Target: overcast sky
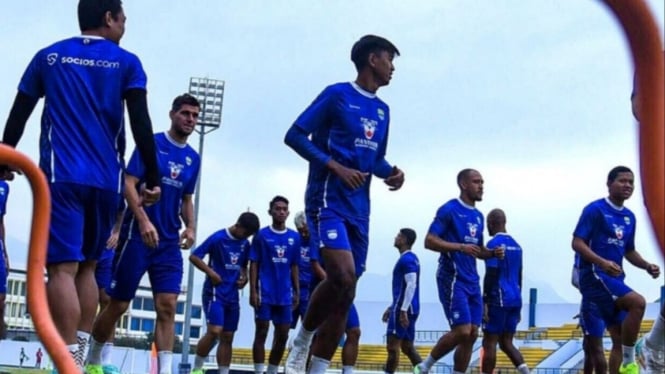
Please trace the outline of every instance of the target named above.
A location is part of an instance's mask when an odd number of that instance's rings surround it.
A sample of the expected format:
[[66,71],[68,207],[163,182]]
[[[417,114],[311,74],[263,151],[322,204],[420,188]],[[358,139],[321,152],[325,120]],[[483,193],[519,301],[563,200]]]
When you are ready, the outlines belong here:
[[[377,92],[391,107],[391,130],[387,158],[406,172],[406,183],[399,192],[391,192],[378,180],[374,180],[367,280],[361,279],[359,297],[389,298],[388,284],[377,290],[371,282],[386,280],[398,255],[392,245],[396,231],[408,225],[420,235],[415,248],[421,259],[424,300],[436,301],[434,282],[437,255],[423,249],[422,240],[438,206],[459,194],[455,181],[458,170],[468,167],[479,169],[485,180],[485,199],[476,206],[485,213],[498,206],[506,211],[509,230],[524,248],[526,287],[549,289],[538,301],[580,300],[569,281],[572,262],[571,234],[584,204],[606,195],[605,177],[611,168],[621,163],[637,170],[636,124],[631,114],[632,64],[622,32],[609,11],[598,0],[399,1],[179,1],[145,0],[124,2],[128,20],[122,46],[140,56],[148,76],[149,104],[155,132],[169,127],[168,110],[173,97],[186,91],[191,75],[226,80],[222,128],[206,136],[198,236],[200,241],[219,228],[230,226],[247,207],[259,214],[263,225],[269,224],[268,201],[278,193],[290,198],[292,216],[303,207],[307,163],[282,143],[284,134],[293,121],[327,84],[355,79],[355,70],[349,58],[351,45],[364,34],[373,33],[388,38],[401,50],[391,84]],[[0,121],[5,121],[23,71],[36,51],[48,44],[78,34],[75,0],[31,0],[5,3],[0,18],[0,44],[6,49],[0,71]],[[31,206],[28,183],[20,178],[13,183],[5,221],[12,267],[24,268]],[[636,192],[628,204],[638,218],[637,247],[646,259],[664,266],[646,219],[638,175]],[[644,272],[627,265],[628,283],[651,300],[657,299],[664,277],[654,281]],[[18,148],[36,161],[41,104],[31,118]],[[664,0],[648,0],[662,31]],[[193,147],[198,147],[198,136],[190,137]]]

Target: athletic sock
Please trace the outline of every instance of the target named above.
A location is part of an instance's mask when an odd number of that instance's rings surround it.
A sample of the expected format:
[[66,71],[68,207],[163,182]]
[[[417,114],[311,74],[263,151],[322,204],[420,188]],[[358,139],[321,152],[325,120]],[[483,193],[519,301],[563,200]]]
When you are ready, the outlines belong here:
[[198,355],[198,354],[195,356],[193,369],[196,370],[196,369],[200,369],[202,368],[206,358]]
[[87,363],[93,365],[102,365],[102,353],[106,343],[101,343],[92,338],[90,342],[90,347],[87,358]]
[[277,374],[278,369],[278,365],[268,364],[268,365],[267,369],[266,374]]
[[354,372],[354,366],[352,365],[344,365],[342,368],[342,374],[353,374]]
[[263,374],[265,367],[264,363],[254,363],[254,370],[255,374]]
[[227,366],[220,366],[218,369],[218,373],[221,374],[229,374],[229,367]]
[[307,374],[325,374],[330,364],[330,361],[316,356],[312,356],[311,360],[310,369]]
[[[114,343],[110,342],[106,342],[103,347],[101,354],[101,361],[102,365],[112,365],[112,361],[111,357],[113,351]],[[92,350],[92,341],[95,339],[91,339],[91,345],[90,350]]]
[[622,358],[622,363],[625,365],[632,363],[635,361],[635,347],[633,346],[629,346],[623,345],[622,348],[623,353]]
[[523,374],[529,374],[530,372],[526,363],[524,363],[516,367],[518,373]]
[[173,356],[171,351],[159,351],[158,354],[158,358],[159,374],[171,374],[172,372],[172,360]]

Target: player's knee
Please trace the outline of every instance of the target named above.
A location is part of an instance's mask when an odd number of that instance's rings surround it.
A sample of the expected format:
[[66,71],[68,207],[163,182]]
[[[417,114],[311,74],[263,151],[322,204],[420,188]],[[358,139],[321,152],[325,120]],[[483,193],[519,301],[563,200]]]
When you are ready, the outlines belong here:
[[398,351],[397,347],[390,346],[386,348],[388,349],[387,350],[388,358],[387,356],[388,361],[394,362],[397,358],[399,354],[399,349]]
[[220,343],[225,344],[232,344],[233,340],[234,334],[233,332],[221,332],[221,334],[219,336]]
[[207,325],[207,332],[208,332],[216,338],[219,338],[223,331],[223,330],[222,326]]
[[355,343],[359,342],[361,334],[361,332],[360,328],[353,328],[346,331],[346,340],[349,342],[355,342]]

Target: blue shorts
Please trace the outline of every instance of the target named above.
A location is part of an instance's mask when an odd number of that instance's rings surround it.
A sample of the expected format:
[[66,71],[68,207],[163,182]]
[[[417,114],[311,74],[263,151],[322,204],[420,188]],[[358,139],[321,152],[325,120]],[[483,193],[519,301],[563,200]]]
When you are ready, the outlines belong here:
[[104,249],[100,258],[97,263],[95,271],[95,278],[99,289],[106,290],[109,286],[111,282],[113,271],[113,263],[115,252],[115,250],[109,249]]
[[303,293],[303,283],[300,286],[300,297],[298,307],[292,311],[292,316],[291,327],[293,330],[296,326],[299,319],[304,319],[308,304],[309,300],[309,290]]
[[275,325],[286,324],[291,325],[292,315],[291,305],[273,305],[262,303],[259,308],[255,308],[255,319],[259,321],[272,321]]
[[401,340],[414,342],[415,336],[415,326],[418,316],[417,314],[407,313],[409,324],[408,328],[403,328],[399,321],[400,310],[396,308],[392,308],[388,320],[387,329],[386,333],[389,337],[391,335]]
[[126,242],[124,247],[120,252],[110,286],[106,291],[112,298],[122,301],[128,301],[134,298],[141,279],[146,272],[148,273],[153,294],[164,293],[180,294],[183,273],[183,262],[179,242],[162,243],[156,248],[149,248],[139,239],[131,239]]
[[332,210],[327,208],[322,208],[314,214],[308,214],[308,220],[310,228],[311,241],[312,245],[318,245],[319,247],[336,250],[344,250],[351,251],[354,259],[356,274],[358,278],[363,274],[366,269],[366,264],[368,248],[369,219],[365,219],[357,218],[351,219],[343,217]]
[[205,297],[202,300],[202,304],[206,318],[207,325],[217,326],[221,326],[223,331],[228,332],[233,332],[237,331],[240,315],[240,308],[239,304],[224,304],[219,298]]
[[349,330],[355,328],[359,328],[360,326],[359,316],[357,310],[355,306],[355,304],[352,304],[349,310],[345,330]]
[[493,305],[488,305],[488,321],[483,323],[483,331],[487,334],[499,335],[505,333],[514,334],[521,317],[521,306],[511,307],[505,307]]
[[116,218],[120,196],[118,192],[106,190],[79,184],[58,182],[50,184],[51,200],[52,205],[47,256],[47,264],[52,264],[68,262],[80,262],[88,260],[98,260]]
[[621,324],[626,315],[625,311],[616,310],[613,300],[610,304],[599,304],[593,301],[583,297],[580,316],[580,326],[585,336],[588,336],[602,338],[607,327],[609,327]]
[[580,291],[585,299],[586,298],[600,305],[606,304],[610,300],[613,304],[616,299],[624,296],[633,291],[633,290],[624,283],[624,277],[613,277],[600,273],[587,273],[584,277],[580,279]]
[[461,325],[470,324],[480,326],[482,321],[483,307],[482,297],[479,285],[467,284],[463,284],[458,281],[445,280],[437,276],[437,286],[439,295],[439,299],[443,307],[447,319],[451,328]]

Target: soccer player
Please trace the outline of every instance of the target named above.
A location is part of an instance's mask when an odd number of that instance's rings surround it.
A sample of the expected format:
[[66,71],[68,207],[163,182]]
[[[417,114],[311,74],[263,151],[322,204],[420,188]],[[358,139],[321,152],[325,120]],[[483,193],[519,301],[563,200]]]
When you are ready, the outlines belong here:
[[414,366],[422,361],[420,356],[413,344],[415,337],[415,324],[419,314],[419,289],[420,265],[417,255],[411,251],[416,238],[416,232],[409,228],[401,228],[394,240],[394,245],[400,256],[393,269],[392,288],[392,303],[384,313],[382,318],[383,322],[387,322],[387,349],[388,355],[385,366],[385,373],[394,373],[399,363],[400,350],[406,355]]
[[573,234],[572,249],[580,255],[580,289],[583,299],[583,309],[586,303],[592,303],[607,326],[617,325],[623,311],[627,312],[621,324],[621,335],[623,356],[619,373],[639,373],[639,368],[635,360],[635,346],[646,303],[644,297],[633,290],[625,284],[625,274],[622,268],[623,257],[635,266],[644,270],[656,279],[660,273],[659,267],[644,260],[636,249],[634,240],[636,220],[634,215],[623,203],[632,195],[634,187],[634,177],[632,171],[624,166],[617,166],[610,171],[607,178],[608,197],[594,201],[586,206],[583,211]]
[[265,342],[267,337],[270,320],[274,326],[274,332],[272,345],[268,362],[267,374],[276,374],[285,349],[292,318],[292,312],[298,307],[299,295],[299,287],[298,268],[300,256],[300,236],[297,232],[286,227],[285,223],[289,213],[289,202],[285,197],[277,195],[270,201],[268,212],[272,219],[271,225],[263,228],[254,236],[250,251],[250,305],[255,309],[255,334],[252,351],[255,374],[262,374],[264,370],[265,354]]
[[[654,373],[665,372],[665,303],[661,308],[659,316],[655,321],[651,331],[637,341],[636,348],[637,359],[642,369],[651,371]],[[632,111],[636,119],[639,121],[640,102],[639,101],[639,91],[636,83],[634,85],[631,97]]]
[[310,345],[315,329],[321,338],[313,345],[312,372],[318,374],[326,370],[344,331],[346,316],[353,301],[357,279],[364,273],[368,247],[370,201],[369,197],[371,176],[381,177],[391,190],[398,190],[404,182],[404,173],[385,160],[390,116],[388,106],[375,95],[378,89],[389,84],[394,70],[393,59],[400,53],[391,42],[379,36],[365,35],[351,49],[351,58],[358,73],[355,81],[334,84],[326,88],[295,121],[285,136],[285,143],[309,162],[309,173],[305,199],[306,211],[312,232],[312,246],[322,246],[321,254],[329,274],[310,296],[310,305],[286,362],[285,374],[304,374]]
[[437,273],[437,283],[439,298],[452,331],[443,335],[437,342],[426,359],[414,367],[415,374],[427,373],[440,358],[456,348],[454,356],[454,374],[464,373],[467,369],[471,357],[473,345],[478,335],[478,328],[482,320],[483,308],[482,298],[476,264],[476,258],[503,257],[504,252],[501,247],[491,252],[484,248],[483,235],[484,221],[482,213],[475,207],[475,203],[482,200],[484,182],[480,173],[473,169],[462,169],[457,176],[457,184],[460,190],[459,199],[451,199],[438,209],[425,240],[425,248],[441,253]]
[[7,326],[4,321],[4,314],[7,286],[7,282],[10,266],[9,258],[5,243],[5,232],[4,217],[6,213],[7,201],[9,194],[9,184],[3,180],[0,180],[0,340],[5,338]]
[[[175,314],[177,297],[180,292],[183,272],[181,249],[188,249],[193,244],[195,235],[193,197],[200,166],[200,157],[186,141],[193,131],[200,111],[200,105],[196,98],[186,93],[174,98],[169,114],[171,121],[169,131],[155,135],[160,171],[162,198],[160,202],[148,207],[140,205],[138,191],[145,178],[145,171],[139,154],[134,150],[125,173],[125,195],[129,210],[126,219],[129,231],[126,243],[119,255],[108,292],[111,299],[108,306],[100,313],[95,321],[86,370],[88,374],[101,374],[101,350],[112,333],[118,320],[127,309],[136,292],[143,275],[148,272],[155,302],[156,320],[154,336],[158,355],[159,374],[171,374],[172,352],[175,336]],[[182,222],[186,227],[179,236]]]
[[[41,97],[45,97],[40,142],[40,166],[49,181],[52,206],[47,254],[47,294],[50,308],[56,327],[78,365],[82,366],[84,352],[97,309],[98,290],[94,277],[95,265],[114,220],[121,191],[123,161],[119,151],[124,145],[124,107],[126,103],[134,139],[145,163],[147,188],[142,189],[143,204],[152,204],[160,198],[159,182],[152,128],[146,103],[146,76],[138,58],[117,45],[124,33],[126,19],[120,0],[79,0],[78,19],[82,35],[59,41],[37,52],[23,75],[4,130],[3,143],[15,147],[22,136],[27,120]],[[7,166],[1,166],[0,179],[14,178]]]
[[520,374],[528,374],[529,370],[521,354],[513,344],[513,337],[521,317],[522,300],[521,296],[522,284],[522,248],[506,230],[506,215],[501,209],[494,209],[487,215],[487,226],[489,235],[493,237],[487,244],[487,248],[491,251],[497,248],[502,248],[506,253],[501,260],[495,257],[490,258],[485,261],[486,269],[483,285],[484,318],[483,333],[484,331],[483,342],[484,355],[482,365],[483,373],[492,373],[496,364],[496,344],[507,355]]
[[[353,374],[354,368],[358,358],[359,342],[361,334],[359,315],[354,304],[351,304],[345,324],[344,336],[344,340],[341,357],[342,361],[342,374]],[[311,252],[310,260],[312,275],[310,286],[310,290],[314,290],[321,281],[325,279],[327,275],[320,254],[319,247],[313,246]],[[313,338],[313,343],[319,337],[315,334]],[[309,356],[308,360],[312,359]]]
[[310,261],[310,234],[305,213],[302,210],[295,215],[294,222],[296,229],[300,235],[300,256],[298,272],[299,276],[299,283],[300,297],[298,307],[293,312],[291,326],[292,330],[296,327],[298,320],[304,318],[305,313],[308,305],[312,272]]
[[[260,226],[259,219],[254,213],[245,212],[240,215],[235,224],[225,229],[215,232],[193,251],[189,258],[190,262],[206,275],[202,293],[202,298],[207,324],[206,334],[198,341],[196,352],[192,374],[203,374],[202,368],[205,360],[214,346],[216,341],[220,342],[217,349],[218,374],[228,374],[232,353],[232,345],[234,334],[238,327],[240,313],[239,292],[247,283],[247,265],[250,245],[248,238],[256,233]],[[207,263],[202,260],[208,255]]]

